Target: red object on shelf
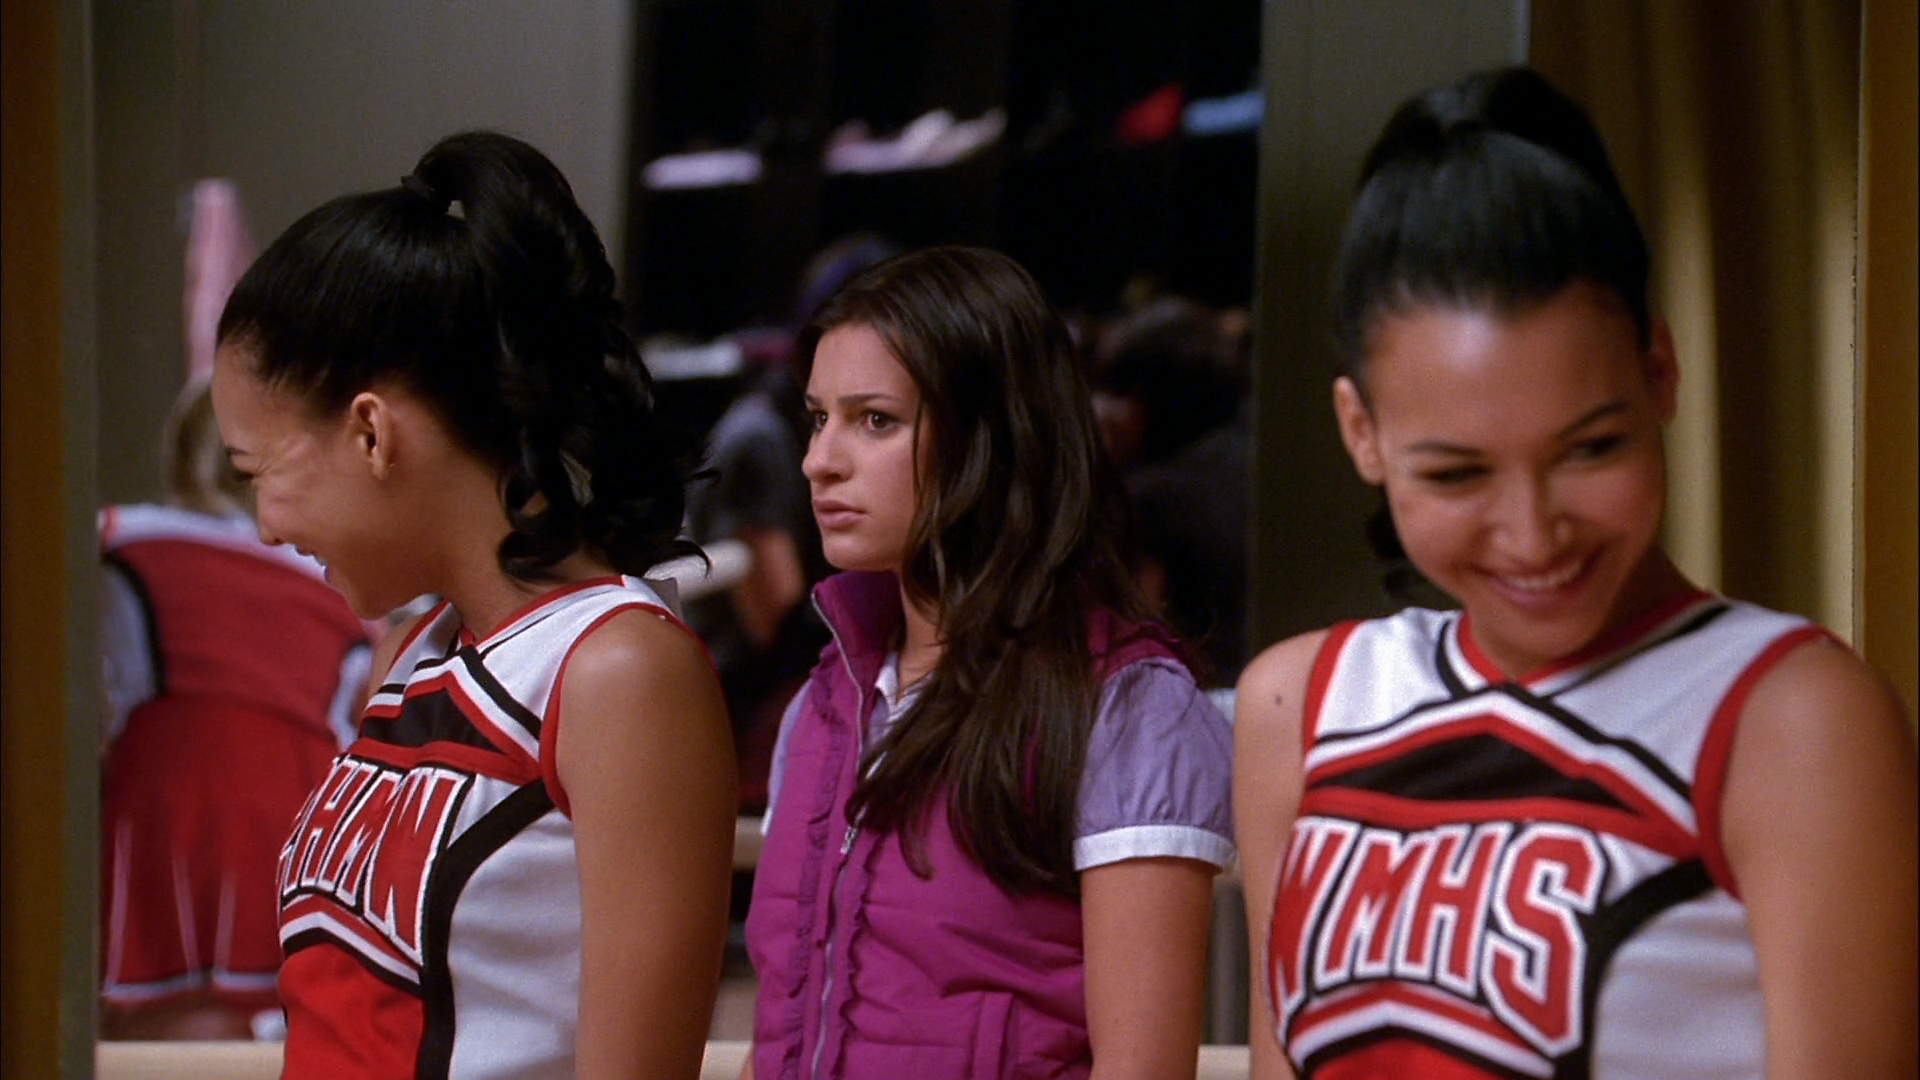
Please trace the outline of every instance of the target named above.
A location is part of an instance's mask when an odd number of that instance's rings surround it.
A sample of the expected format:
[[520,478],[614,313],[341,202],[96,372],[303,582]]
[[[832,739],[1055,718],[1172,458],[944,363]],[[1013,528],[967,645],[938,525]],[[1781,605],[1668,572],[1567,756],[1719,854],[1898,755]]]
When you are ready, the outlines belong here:
[[1184,87],[1178,82],[1169,82],[1123,111],[1116,121],[1115,134],[1121,141],[1131,143],[1146,143],[1160,141],[1171,137],[1178,132],[1185,101]]

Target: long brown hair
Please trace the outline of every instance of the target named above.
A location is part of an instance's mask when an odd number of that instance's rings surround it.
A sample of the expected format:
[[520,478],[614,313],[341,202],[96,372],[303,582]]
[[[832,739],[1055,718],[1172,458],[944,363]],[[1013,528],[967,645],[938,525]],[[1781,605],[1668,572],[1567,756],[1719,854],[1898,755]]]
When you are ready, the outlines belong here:
[[918,386],[931,446],[902,580],[909,600],[936,612],[944,650],[917,704],[877,742],[848,811],[868,827],[899,830],[910,858],[925,873],[920,841],[934,798],[945,798],[959,843],[1003,889],[1078,894],[1072,855],[1079,786],[1101,686],[1088,639],[1093,612],[1108,610],[1125,625],[1145,627],[1149,618],[1127,568],[1125,494],[1098,438],[1084,365],[1067,329],[1029,273],[1005,255],[978,248],[940,247],[910,252],[858,276],[823,306],[800,336],[803,367],[826,331],[853,323],[874,328]]

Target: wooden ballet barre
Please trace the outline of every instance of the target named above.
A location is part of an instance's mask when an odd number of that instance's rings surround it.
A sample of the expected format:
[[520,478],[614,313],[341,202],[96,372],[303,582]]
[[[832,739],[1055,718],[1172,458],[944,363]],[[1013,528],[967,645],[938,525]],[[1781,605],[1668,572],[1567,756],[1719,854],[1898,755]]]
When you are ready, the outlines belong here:
[[[249,1042],[245,1041],[107,1041],[96,1045],[96,1080],[277,1080],[283,1064],[283,1044],[276,1041]],[[744,1041],[712,1041],[707,1044],[701,1075],[703,1080],[737,1080],[751,1045]]]
[[764,840],[761,830],[762,820],[759,816],[741,815],[736,822],[733,855],[733,866],[735,870],[752,870],[757,868]]
[[[277,1080],[282,1064],[282,1044],[278,1042],[101,1042],[96,1049],[97,1080]],[[1203,1046],[1199,1053],[1198,1080],[1245,1080],[1249,1069],[1249,1052],[1245,1046]],[[701,1075],[702,1080],[737,1080],[751,1046],[747,1041],[715,1040],[707,1043]]]
[[[1250,1052],[1247,1046],[1208,1045],[1200,1047],[1197,1080],[1246,1080],[1250,1069]],[[750,1042],[717,1040],[708,1042],[701,1080],[736,1080],[748,1056]]]
[[103,1041],[96,1045],[96,1080],[274,1080],[281,1074],[283,1044],[277,1041]]

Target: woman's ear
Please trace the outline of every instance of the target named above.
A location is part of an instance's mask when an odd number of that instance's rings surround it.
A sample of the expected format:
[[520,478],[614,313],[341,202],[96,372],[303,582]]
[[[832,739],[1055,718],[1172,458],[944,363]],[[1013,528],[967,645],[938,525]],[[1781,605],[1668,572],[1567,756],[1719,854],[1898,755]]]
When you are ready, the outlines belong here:
[[1370,408],[1358,386],[1350,376],[1339,376],[1334,383],[1334,409],[1343,442],[1359,476],[1369,484],[1380,485],[1384,479],[1384,467],[1378,441],[1377,429]]
[[376,480],[385,480],[394,466],[397,444],[396,417],[390,403],[376,391],[363,391],[354,397],[347,410],[348,433],[354,441],[356,450]]
[[1649,346],[1645,358],[1649,383],[1659,420],[1663,425],[1672,421],[1676,414],[1679,376],[1671,328],[1665,319],[1656,318],[1651,327]]

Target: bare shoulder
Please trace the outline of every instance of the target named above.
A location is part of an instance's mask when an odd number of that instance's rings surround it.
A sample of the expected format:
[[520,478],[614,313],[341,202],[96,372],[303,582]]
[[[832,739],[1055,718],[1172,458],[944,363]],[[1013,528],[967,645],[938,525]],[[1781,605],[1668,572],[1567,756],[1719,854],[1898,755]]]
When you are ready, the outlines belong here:
[[718,694],[717,678],[705,646],[688,628],[667,616],[650,608],[635,607],[618,612],[587,634],[575,647],[564,674],[564,692],[569,698],[580,694],[622,697],[637,695],[653,701],[683,699],[688,694],[704,698],[706,690]]
[[733,779],[731,734],[719,681],[703,644],[684,626],[651,609],[635,608],[617,612],[578,641],[561,678],[557,762],[559,773],[576,806],[599,790],[619,791],[640,775],[673,774],[674,784],[692,784],[697,777]]
[[[703,644],[685,626],[654,610],[636,607],[614,614],[579,641],[567,663],[560,688],[562,716],[562,768],[584,764],[567,749],[599,744],[616,734],[603,728],[615,727],[628,739],[684,741],[687,737],[706,741],[714,731],[727,732],[725,704],[716,673]],[[594,722],[600,716],[633,716],[645,721],[637,724],[605,725]]]
[[1244,670],[1236,690],[1233,789],[1236,837],[1252,900],[1265,907],[1265,889],[1300,802],[1304,777],[1302,727],[1305,698],[1315,660],[1329,632],[1315,631],[1288,639],[1264,650]]
[[1915,748],[1914,734],[1904,707],[1886,679],[1849,649],[1822,638],[1792,649],[1758,680],[1740,718],[1739,740],[1755,748],[1771,748],[1805,761],[1804,755],[1897,753],[1911,759]]
[[1240,859],[1252,984],[1260,991],[1250,1002],[1253,1076],[1276,1078],[1293,1075],[1274,1039],[1273,1014],[1264,962],[1280,871],[1303,795],[1304,775],[1302,727],[1306,699],[1315,663],[1332,631],[1326,628],[1290,637],[1263,650],[1243,670],[1236,689],[1233,798],[1235,837]]
[[1838,643],[1823,639],[1794,646],[1756,680],[1736,719],[1721,798],[1721,843],[1727,866],[1747,913],[1767,1009],[1767,1054],[1774,1076],[1916,1076],[1912,1020],[1920,1000],[1920,779],[1913,731],[1896,694],[1879,674]]
[[1268,737],[1297,730],[1312,669],[1331,630],[1321,629],[1293,636],[1266,648],[1243,669],[1236,688],[1236,730],[1246,736]]
[[1790,864],[1796,850],[1831,860],[1850,848],[1859,859],[1886,861],[1889,852],[1910,849],[1915,819],[1916,762],[1914,733],[1899,699],[1886,680],[1847,648],[1824,639],[1794,647],[1758,679],[1738,718],[1727,768],[1723,826],[1726,853],[1743,885],[1770,863]]

